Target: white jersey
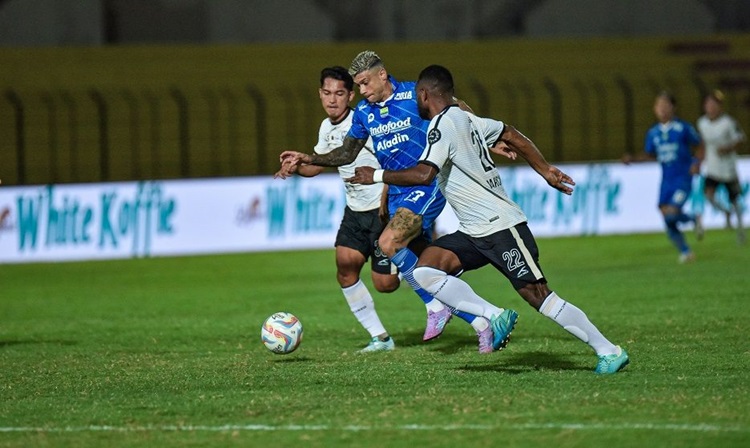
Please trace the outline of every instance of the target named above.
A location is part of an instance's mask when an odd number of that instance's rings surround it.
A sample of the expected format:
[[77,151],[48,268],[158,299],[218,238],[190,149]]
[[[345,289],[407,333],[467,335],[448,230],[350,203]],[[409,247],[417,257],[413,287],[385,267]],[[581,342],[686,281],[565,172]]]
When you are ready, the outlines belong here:
[[705,145],[705,156],[704,165],[705,175],[720,181],[732,181],[737,179],[737,154],[733,151],[727,154],[719,154],[718,149],[724,146],[732,145],[745,140],[745,135],[734,119],[728,115],[723,114],[712,121],[705,115],[698,119],[697,126]]
[[[368,185],[354,184],[344,181],[346,192],[346,204],[352,211],[366,211],[379,208],[383,189],[381,184]],[[314,152],[318,154],[326,154],[341,145],[351,126],[353,115],[350,110],[341,122],[334,124],[328,119],[323,120],[320,127],[318,143],[314,146]],[[372,140],[368,139],[365,145],[352,163],[338,167],[338,171],[342,179],[353,177],[356,166],[370,166],[380,170],[380,166],[374,155]]]
[[428,144],[419,161],[433,164],[438,170],[438,186],[458,217],[460,231],[473,237],[482,237],[510,228],[527,220],[521,208],[509,198],[503,186],[497,170],[488,150],[499,138],[505,127],[504,123],[490,119],[477,117],[460,109],[456,104],[448,107],[432,119],[428,128]]

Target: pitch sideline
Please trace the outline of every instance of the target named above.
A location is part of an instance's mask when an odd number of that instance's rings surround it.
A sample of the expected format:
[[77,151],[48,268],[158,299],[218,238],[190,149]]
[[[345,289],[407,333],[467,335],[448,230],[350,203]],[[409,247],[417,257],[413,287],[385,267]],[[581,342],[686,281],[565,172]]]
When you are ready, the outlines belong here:
[[237,425],[219,425],[215,426],[199,425],[122,426],[95,425],[87,426],[45,427],[0,427],[0,433],[70,433],[93,432],[197,432],[254,431],[382,431],[388,430],[405,431],[452,431],[475,430],[489,431],[502,429],[523,430],[639,430],[690,432],[717,432],[721,433],[750,432],[750,427],[728,426],[709,424],[665,424],[643,423],[598,424],[580,423],[546,423],[540,424],[467,425],[422,425],[418,424],[389,426],[377,426],[351,425],[338,427],[329,425],[265,425],[259,424]]

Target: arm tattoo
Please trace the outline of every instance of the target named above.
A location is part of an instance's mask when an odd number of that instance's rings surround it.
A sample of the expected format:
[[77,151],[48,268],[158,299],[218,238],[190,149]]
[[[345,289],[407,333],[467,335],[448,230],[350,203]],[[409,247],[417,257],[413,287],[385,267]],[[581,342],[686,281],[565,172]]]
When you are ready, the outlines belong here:
[[311,163],[320,166],[329,166],[334,167],[344,165],[353,162],[366,143],[366,139],[357,139],[347,136],[344,140],[343,145],[326,154],[315,154],[311,155]]

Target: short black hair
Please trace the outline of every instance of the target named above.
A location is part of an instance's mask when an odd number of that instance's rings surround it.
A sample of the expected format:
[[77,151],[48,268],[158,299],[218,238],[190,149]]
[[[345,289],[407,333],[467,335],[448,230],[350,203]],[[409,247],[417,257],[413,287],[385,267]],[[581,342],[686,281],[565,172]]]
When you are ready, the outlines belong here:
[[677,102],[675,97],[671,92],[666,90],[663,90],[658,93],[656,97],[659,98],[663,98],[670,102],[672,106],[676,106]]
[[421,83],[430,83],[430,89],[435,89],[440,94],[454,94],[454,84],[451,72],[445,67],[438,65],[430,65],[421,71],[418,80]]
[[320,87],[322,87],[326,78],[331,78],[345,82],[344,83],[345,87],[348,91],[352,91],[354,87],[354,82],[352,77],[349,73],[347,69],[341,66],[333,66],[322,69],[320,77]]

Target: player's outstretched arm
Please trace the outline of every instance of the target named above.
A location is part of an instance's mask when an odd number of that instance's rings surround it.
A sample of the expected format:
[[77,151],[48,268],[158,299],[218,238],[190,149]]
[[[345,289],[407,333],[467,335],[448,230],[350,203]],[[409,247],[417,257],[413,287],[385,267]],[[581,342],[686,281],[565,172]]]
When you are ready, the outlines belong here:
[[313,165],[322,166],[335,167],[352,163],[366,143],[366,139],[357,139],[347,136],[344,140],[342,145],[325,154],[317,154],[307,155],[307,159],[305,162]]
[[568,195],[572,194],[575,183],[569,176],[554,166],[548,163],[541,152],[534,143],[534,142],[510,125],[506,125],[506,128],[501,138],[502,142],[506,143],[510,150],[514,151],[526,160],[529,165],[546,180],[549,185],[558,190]]
[[281,169],[273,176],[283,179],[290,176],[299,170],[302,165],[314,165],[324,167],[335,167],[347,164],[353,162],[359,152],[365,145],[367,139],[356,139],[347,136],[341,146],[326,154],[307,154],[295,151],[285,151],[280,154]]
[[285,179],[295,173],[300,176],[305,177],[314,177],[323,172],[325,167],[307,164],[297,164],[292,162],[290,158],[282,161],[281,168],[274,174],[274,178],[278,178]]
[[399,185],[403,186],[416,185],[429,185],[433,180],[437,174],[437,170],[433,165],[426,163],[419,163],[411,168],[400,170],[377,170],[373,167],[365,166],[355,168],[355,175],[345,180],[347,182],[367,185],[382,182],[389,185]]
[[648,162],[652,162],[657,160],[655,155],[644,152],[634,153],[626,153],[621,157],[621,161],[625,164],[628,165],[632,163]]

